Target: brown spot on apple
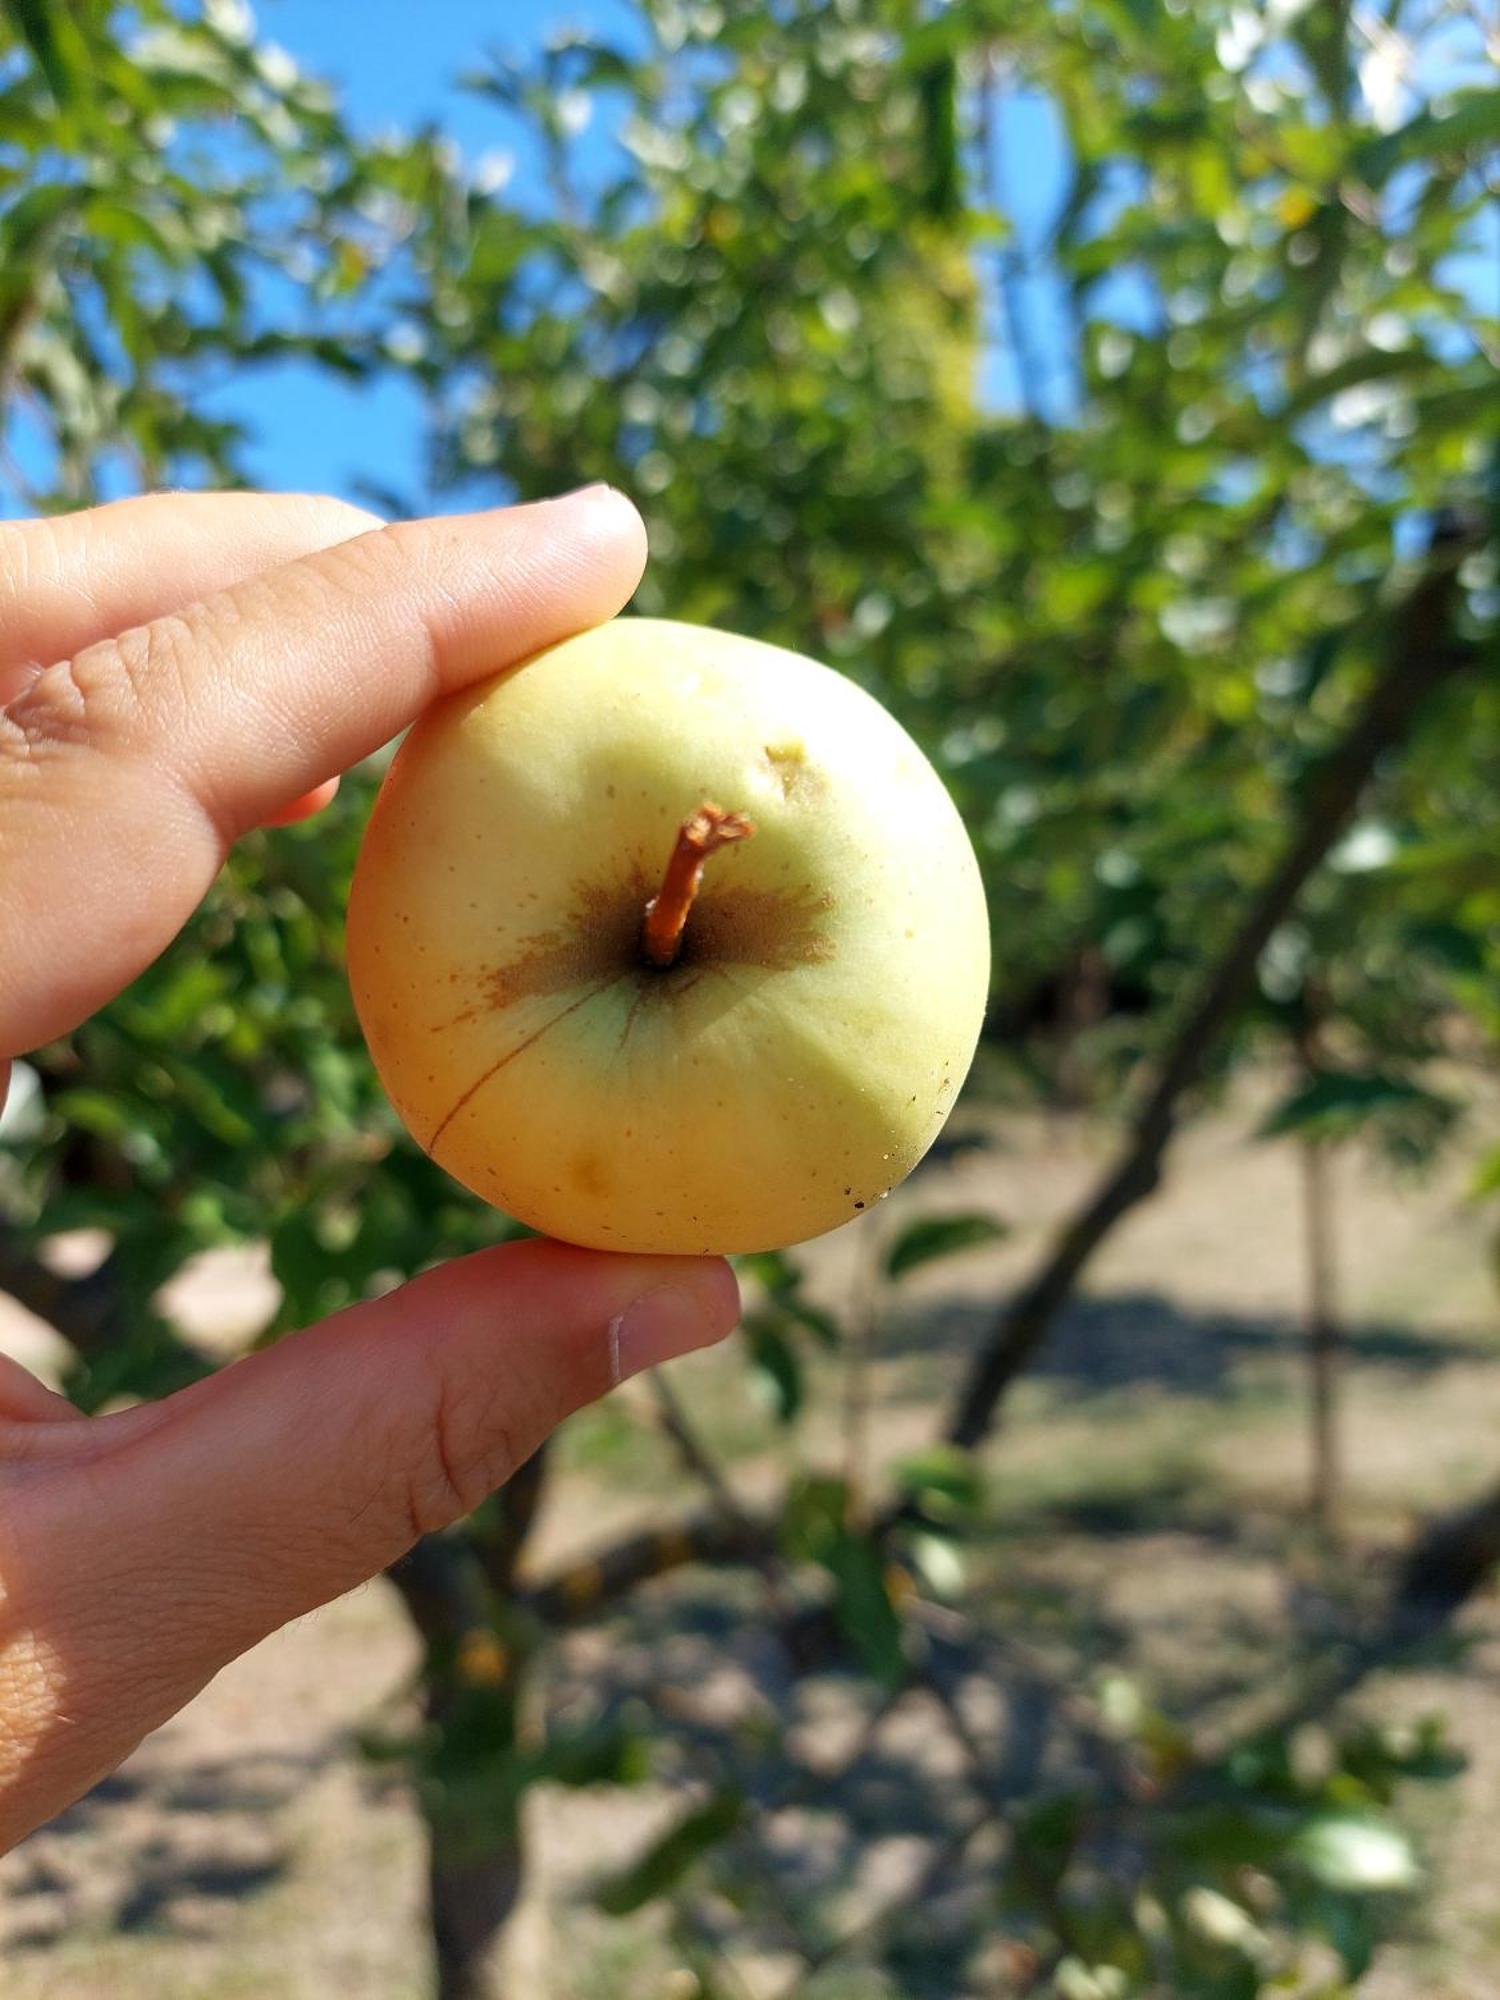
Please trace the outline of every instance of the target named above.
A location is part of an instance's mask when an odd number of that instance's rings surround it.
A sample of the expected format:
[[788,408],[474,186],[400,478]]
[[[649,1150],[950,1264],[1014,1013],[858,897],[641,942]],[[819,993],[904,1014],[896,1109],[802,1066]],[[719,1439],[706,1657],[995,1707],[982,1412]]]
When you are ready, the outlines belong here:
[[637,1005],[683,998],[714,966],[756,966],[777,972],[830,959],[835,950],[822,921],[833,906],[832,894],[808,884],[780,891],[707,883],[688,916],[677,961],[660,971],[642,963],[640,938],[644,909],[655,887],[644,862],[637,859],[612,880],[581,883],[564,922],[523,942],[512,956],[470,976],[475,998],[436,1029],[438,1033],[488,1012],[501,1011],[525,999],[562,993],[586,984],[628,977],[639,982]]
[[685,934],[682,962],[702,965],[743,964],[779,971],[832,959],[835,950],[821,920],[835,905],[831,892],[808,884],[784,891],[756,890],[740,886],[707,889],[694,909]]

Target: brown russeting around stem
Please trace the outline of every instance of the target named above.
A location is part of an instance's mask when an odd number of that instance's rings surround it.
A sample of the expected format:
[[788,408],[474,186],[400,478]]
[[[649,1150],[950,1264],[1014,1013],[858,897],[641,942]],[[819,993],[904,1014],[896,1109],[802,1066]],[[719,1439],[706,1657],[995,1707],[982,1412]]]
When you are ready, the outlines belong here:
[[682,823],[658,893],[647,903],[641,941],[642,954],[647,964],[663,971],[673,965],[679,955],[684,926],[699,888],[706,858],[718,849],[749,836],[755,829],[749,818],[707,802]]

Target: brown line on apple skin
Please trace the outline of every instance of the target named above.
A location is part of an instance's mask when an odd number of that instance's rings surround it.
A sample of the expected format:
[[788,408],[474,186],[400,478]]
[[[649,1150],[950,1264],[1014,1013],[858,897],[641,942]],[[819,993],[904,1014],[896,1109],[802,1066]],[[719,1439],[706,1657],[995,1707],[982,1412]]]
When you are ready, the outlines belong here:
[[467,1088],[441,1120],[423,1148],[430,1155],[451,1123],[476,1095],[499,1071],[532,1047],[552,1028],[560,1023],[585,1003],[608,989],[622,975],[613,975],[581,994],[494,1062]]
[[638,1013],[644,1001],[647,989],[645,981],[638,981],[636,992],[627,1011],[622,1028],[617,1052],[623,1052],[628,1041]]

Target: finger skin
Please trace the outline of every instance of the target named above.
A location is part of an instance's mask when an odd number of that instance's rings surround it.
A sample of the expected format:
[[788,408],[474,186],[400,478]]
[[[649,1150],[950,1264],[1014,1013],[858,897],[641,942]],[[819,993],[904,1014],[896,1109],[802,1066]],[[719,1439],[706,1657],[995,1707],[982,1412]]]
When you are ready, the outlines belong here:
[[612,1386],[612,1326],[633,1300],[668,1287],[689,1298],[691,1326],[678,1351],[724,1337],[738,1320],[738,1289],[721,1259],[623,1257],[530,1240],[466,1257],[234,1365],[159,1404],[100,1419],[0,1427],[0,1723],[0,1851],[93,1784],[230,1660],[270,1631],[384,1569],[419,1537],[458,1519],[529,1457],[560,1418]]
[[20,1364],[7,1355],[0,1354],[0,1422],[55,1422],[77,1418],[78,1411],[66,1398],[46,1386]]
[[0,1057],[17,1054],[69,1030],[149,964],[187,920],[237,836],[379,747],[437,697],[616,613],[633,592],[645,560],[644,529],[628,500],[602,487],[555,502],[467,517],[391,525],[264,573],[45,669],[0,714]]
[[19,694],[45,666],[275,566],[377,527],[379,519],[365,510],[322,496],[237,493],[170,493],[132,498],[67,515],[0,525],[0,706]]

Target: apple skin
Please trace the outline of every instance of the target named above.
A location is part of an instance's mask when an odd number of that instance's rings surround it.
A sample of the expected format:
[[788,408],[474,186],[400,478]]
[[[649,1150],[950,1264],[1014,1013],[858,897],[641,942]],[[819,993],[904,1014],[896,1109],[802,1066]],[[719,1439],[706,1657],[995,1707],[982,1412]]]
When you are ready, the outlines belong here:
[[[823,1234],[879,1200],[920,1160],[943,1125],[972,1059],[989,985],[985,897],[966,830],[936,773],[896,720],[852,682],[818,663],[757,641],[675,622],[625,618],[582,634],[436,706],[412,728],[388,772],[363,841],[349,905],[348,966],[356,1009],[382,1083],[416,1140],[460,1183],[535,1230],[583,1246],[651,1253],[748,1253]],[[675,965],[657,971],[640,956],[641,924],[682,824],[705,801],[752,818],[755,834],[709,857]]]

